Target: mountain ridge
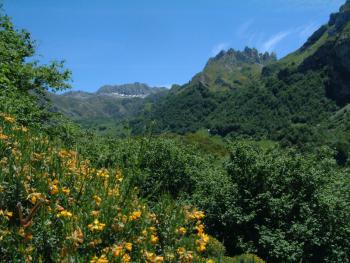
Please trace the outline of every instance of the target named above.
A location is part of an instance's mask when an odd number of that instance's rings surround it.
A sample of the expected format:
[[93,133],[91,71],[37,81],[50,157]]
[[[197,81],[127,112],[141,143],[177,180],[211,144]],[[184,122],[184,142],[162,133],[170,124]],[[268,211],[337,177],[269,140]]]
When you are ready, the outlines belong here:
[[120,125],[128,118],[138,115],[144,108],[148,101],[155,101],[158,97],[168,92],[167,88],[155,87],[151,87],[146,84],[135,82],[137,83],[118,85],[107,85],[103,86],[94,93],[82,91],[69,91],[59,95],[57,94],[49,93],[49,97],[53,105],[52,110],[56,112],[60,112],[68,116],[86,128],[91,128],[98,131],[103,131],[105,134],[110,132],[115,135],[114,129],[119,129]]
[[[203,71],[197,74],[189,83],[170,91],[168,95],[157,105],[153,105],[152,110],[132,122],[136,133],[142,133],[142,127],[155,120],[155,130],[160,133],[165,132],[174,132],[181,133],[194,132],[199,129],[209,129],[212,134],[265,138],[280,140],[291,137],[287,134],[298,133],[307,126],[311,133],[315,132],[314,127],[322,122],[327,122],[331,116],[341,108],[350,102],[350,20],[349,9],[350,1],[346,1],[337,13],[331,15],[328,23],[313,33],[302,47],[278,61],[273,54],[266,56],[266,64],[258,60],[239,61],[232,59],[242,53],[254,53],[253,58],[261,57],[256,50],[247,48],[243,51],[222,51],[216,57],[209,60]],[[228,66],[226,59],[231,63],[232,67]],[[213,69],[209,68],[214,65]]]

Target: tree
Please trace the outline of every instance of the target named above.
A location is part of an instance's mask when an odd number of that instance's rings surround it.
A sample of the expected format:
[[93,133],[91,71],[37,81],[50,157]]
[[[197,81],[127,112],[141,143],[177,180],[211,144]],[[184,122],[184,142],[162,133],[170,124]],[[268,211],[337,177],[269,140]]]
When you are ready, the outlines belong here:
[[66,89],[70,87],[68,82],[71,74],[68,70],[64,69],[64,62],[53,62],[48,65],[43,65],[34,59],[35,51],[35,43],[31,38],[30,33],[24,30],[17,30],[13,25],[9,17],[4,14],[0,10],[0,110],[4,111],[16,116],[19,121],[27,125],[34,125],[49,121],[52,114],[48,109],[47,104],[46,94],[48,90],[54,91],[58,91]]
[[350,258],[350,215],[348,170],[338,167],[333,157],[333,152],[327,149],[320,150],[317,154],[301,155],[293,150],[285,150],[277,148],[264,149],[253,143],[235,143],[232,149],[230,159],[227,165],[227,174],[203,179],[198,183],[194,198],[199,206],[207,212],[207,223],[212,234],[220,238],[224,243],[230,253],[237,254],[248,252],[254,253],[270,262],[348,262]]

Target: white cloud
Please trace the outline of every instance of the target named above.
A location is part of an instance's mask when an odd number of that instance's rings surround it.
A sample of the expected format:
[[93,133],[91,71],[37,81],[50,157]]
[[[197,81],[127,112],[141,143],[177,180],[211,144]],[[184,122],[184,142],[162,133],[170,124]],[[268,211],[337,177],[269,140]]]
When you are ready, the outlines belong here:
[[318,27],[315,23],[311,23],[309,24],[304,26],[297,29],[297,32],[300,38],[304,40],[305,39],[309,38],[318,28]]
[[285,38],[292,33],[289,31],[283,31],[278,33],[267,40],[262,44],[262,49],[263,51],[267,51],[269,52],[274,51],[275,47]]
[[255,20],[251,19],[243,23],[237,28],[236,32],[239,37],[244,38],[242,37],[246,37],[248,36],[249,38],[249,29],[254,22],[254,21]]
[[212,54],[213,56],[217,55],[220,51],[225,50],[229,47],[229,43],[225,42],[221,42],[223,43],[220,43],[214,46],[212,50]]

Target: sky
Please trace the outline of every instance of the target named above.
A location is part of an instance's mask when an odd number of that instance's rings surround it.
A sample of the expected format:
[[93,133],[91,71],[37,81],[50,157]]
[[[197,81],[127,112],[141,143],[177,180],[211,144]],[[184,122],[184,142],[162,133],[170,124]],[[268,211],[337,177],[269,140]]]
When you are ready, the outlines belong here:
[[66,65],[72,72],[72,84],[73,90],[95,91],[104,84],[120,84],[138,82],[146,83],[153,86],[164,86],[169,87],[173,84],[185,84],[197,73],[202,70],[208,59],[223,49],[233,48],[240,50],[247,46],[256,48],[260,51],[276,52],[279,58],[299,48],[316,29],[328,22],[330,13],[336,12],[346,0],[175,0],[2,0],[6,12],[12,19],[17,28],[28,30],[36,41],[37,49],[37,57],[43,64],[55,60],[66,60]]

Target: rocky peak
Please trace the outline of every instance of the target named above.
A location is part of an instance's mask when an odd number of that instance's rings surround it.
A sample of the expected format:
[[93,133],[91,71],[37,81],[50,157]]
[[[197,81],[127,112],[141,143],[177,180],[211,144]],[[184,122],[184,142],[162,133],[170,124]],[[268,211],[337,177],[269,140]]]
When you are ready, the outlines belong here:
[[228,64],[246,63],[251,64],[260,64],[264,65],[277,60],[276,54],[274,53],[269,53],[267,52],[263,53],[259,53],[257,49],[253,48],[246,47],[243,51],[237,51],[233,49],[232,48],[226,51],[222,50],[219,54],[209,60],[207,64],[208,65],[211,63],[220,61],[225,63]]
[[337,31],[341,30],[344,26],[346,26],[350,19],[350,1],[348,0],[340,9],[338,13],[331,14],[330,19],[328,24],[330,27],[334,27],[334,30],[332,31]]
[[350,11],[350,0],[347,0],[345,4],[340,8],[340,12],[345,12]]

